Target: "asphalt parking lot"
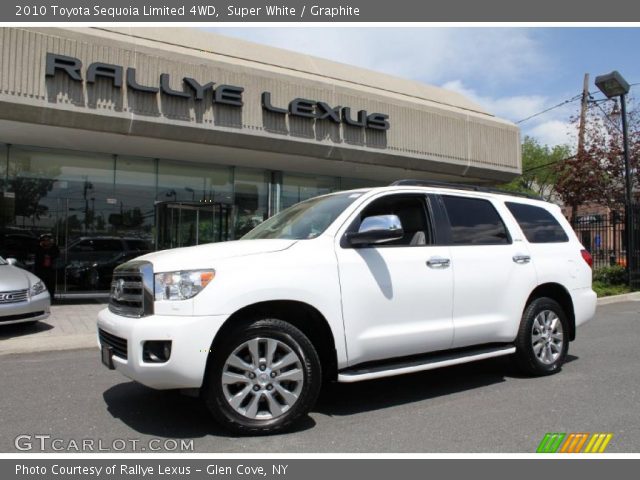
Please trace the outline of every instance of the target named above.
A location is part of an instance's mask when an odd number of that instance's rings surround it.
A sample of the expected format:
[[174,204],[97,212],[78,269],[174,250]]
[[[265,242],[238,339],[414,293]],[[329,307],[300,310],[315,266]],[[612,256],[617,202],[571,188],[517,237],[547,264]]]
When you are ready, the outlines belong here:
[[268,437],[231,437],[219,429],[197,399],[170,392],[157,392],[132,382],[101,365],[98,349],[90,349],[8,355],[0,357],[2,373],[2,394],[0,398],[0,452],[16,452],[15,438],[20,435],[47,435],[61,440],[57,446],[89,439],[100,441],[103,448],[112,448],[115,439],[136,439],[138,449],[153,437],[161,439],[192,439],[195,452],[533,452],[546,432],[610,432],[614,435],[607,452],[640,452],[640,301],[599,306],[596,320],[579,330],[577,341],[571,344],[569,360],[559,375],[541,378],[525,378],[519,375],[504,358],[400,377],[349,385],[335,385],[325,391],[313,412],[291,433]]

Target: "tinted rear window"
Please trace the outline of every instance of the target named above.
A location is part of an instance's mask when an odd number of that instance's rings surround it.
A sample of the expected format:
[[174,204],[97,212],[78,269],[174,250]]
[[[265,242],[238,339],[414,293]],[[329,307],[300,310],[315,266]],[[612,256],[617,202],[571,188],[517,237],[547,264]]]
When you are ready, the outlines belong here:
[[457,245],[484,245],[507,244],[511,242],[504,223],[498,213],[490,202],[483,199],[449,196],[442,197],[449,218],[452,234],[452,244]]
[[567,235],[553,215],[543,208],[530,205],[511,202],[506,202],[506,205],[517,221],[521,228],[525,236],[530,243],[551,243],[566,242],[569,240]]
[[126,240],[126,243],[129,249],[130,250],[141,251],[150,250],[150,246],[149,245],[146,241],[142,240]]

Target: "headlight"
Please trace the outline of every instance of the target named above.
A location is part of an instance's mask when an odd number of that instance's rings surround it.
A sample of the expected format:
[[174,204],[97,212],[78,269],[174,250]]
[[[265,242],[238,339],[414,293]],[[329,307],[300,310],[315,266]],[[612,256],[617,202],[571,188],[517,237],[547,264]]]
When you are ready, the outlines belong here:
[[45,284],[41,281],[37,282],[31,286],[30,293],[31,296],[35,296],[40,294],[47,290]]
[[215,277],[215,270],[194,270],[192,271],[183,271],[160,273],[155,274],[155,300],[184,300],[192,298],[202,291]]

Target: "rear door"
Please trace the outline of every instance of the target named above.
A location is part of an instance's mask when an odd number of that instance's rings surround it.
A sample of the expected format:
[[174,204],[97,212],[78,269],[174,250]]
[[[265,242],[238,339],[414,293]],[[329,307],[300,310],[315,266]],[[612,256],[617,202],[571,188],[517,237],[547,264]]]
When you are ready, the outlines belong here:
[[571,241],[567,232],[571,228],[567,223],[566,232],[559,222],[564,220],[557,206],[547,205],[543,206],[513,201],[506,202],[507,207],[519,225],[527,241],[529,250],[536,269],[539,284],[548,283],[558,283],[570,289],[590,287],[591,270],[580,254],[581,247],[575,240]]
[[448,244],[451,252],[451,262],[454,278],[453,320],[454,330],[453,348],[497,342],[510,342],[514,340],[526,300],[538,282],[527,245],[518,228],[509,229],[505,222],[513,224],[513,220],[508,218],[505,205],[490,198],[457,195],[439,195],[441,211],[446,220],[449,230]]

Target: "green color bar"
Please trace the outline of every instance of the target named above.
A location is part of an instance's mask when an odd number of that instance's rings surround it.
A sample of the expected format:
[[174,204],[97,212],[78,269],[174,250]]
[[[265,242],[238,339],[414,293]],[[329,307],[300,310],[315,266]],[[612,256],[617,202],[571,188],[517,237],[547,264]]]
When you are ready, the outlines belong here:
[[546,433],[539,445],[535,453],[554,453],[557,451],[566,435],[565,433]]

